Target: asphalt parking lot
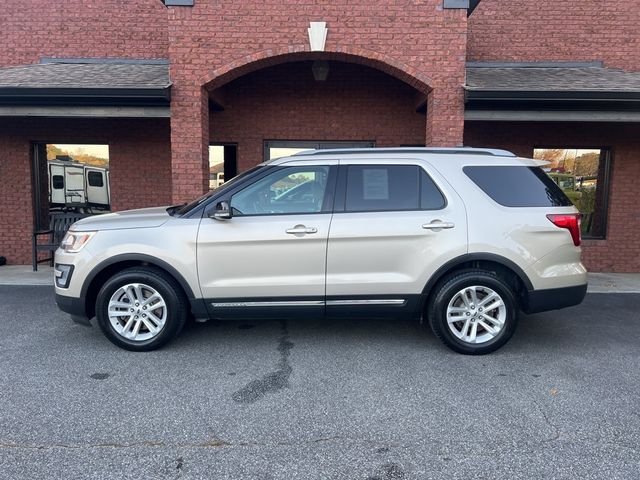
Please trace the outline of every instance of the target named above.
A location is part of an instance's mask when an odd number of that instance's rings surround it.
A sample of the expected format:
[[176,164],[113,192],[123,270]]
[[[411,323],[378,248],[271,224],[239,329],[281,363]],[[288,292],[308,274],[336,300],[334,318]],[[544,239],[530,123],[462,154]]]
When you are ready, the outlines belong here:
[[77,326],[55,308],[51,286],[0,286],[0,479],[69,478],[355,479],[370,480],[448,478],[553,478],[640,478],[640,294],[590,294],[580,307],[522,318],[512,342],[495,354],[481,357],[460,356],[444,348],[431,333],[406,322],[381,320],[230,322],[189,325],[180,338],[160,351],[139,354],[123,351],[109,343],[97,328]]

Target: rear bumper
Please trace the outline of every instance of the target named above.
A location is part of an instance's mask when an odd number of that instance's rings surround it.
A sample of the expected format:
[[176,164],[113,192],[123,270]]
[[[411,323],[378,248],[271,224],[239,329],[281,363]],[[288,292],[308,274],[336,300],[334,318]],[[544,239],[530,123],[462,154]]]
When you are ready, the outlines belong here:
[[60,310],[69,314],[74,322],[86,325],[91,325],[86,313],[85,302],[81,298],[62,296],[64,295],[55,294],[55,301]]
[[587,288],[587,284],[560,288],[537,290],[533,290],[528,292],[527,298],[524,306],[523,311],[528,314],[564,308],[580,304],[586,296]]

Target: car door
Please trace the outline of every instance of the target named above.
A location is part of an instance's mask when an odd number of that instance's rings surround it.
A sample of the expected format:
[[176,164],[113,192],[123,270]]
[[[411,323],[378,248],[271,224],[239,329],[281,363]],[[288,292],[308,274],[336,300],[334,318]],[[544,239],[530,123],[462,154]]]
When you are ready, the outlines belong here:
[[228,200],[232,217],[226,220],[212,219],[206,216],[202,219],[197,241],[198,274],[202,292],[212,316],[217,318],[245,316],[298,315],[301,311],[310,314],[324,314],[324,308],[327,242],[337,173],[337,161],[327,161],[320,164],[312,161],[302,161],[281,166],[265,167],[265,173],[239,189],[231,192]]
[[327,265],[326,314],[331,315],[345,314],[404,313],[413,311],[430,276],[446,261],[467,252],[467,230],[465,209],[461,199],[444,179],[426,162],[400,159],[385,163],[354,159],[341,161],[334,212],[328,244]]
[[87,203],[94,205],[105,207],[109,206],[109,196],[108,185],[106,181],[106,171],[101,169],[87,167],[85,169],[86,183],[86,195]]

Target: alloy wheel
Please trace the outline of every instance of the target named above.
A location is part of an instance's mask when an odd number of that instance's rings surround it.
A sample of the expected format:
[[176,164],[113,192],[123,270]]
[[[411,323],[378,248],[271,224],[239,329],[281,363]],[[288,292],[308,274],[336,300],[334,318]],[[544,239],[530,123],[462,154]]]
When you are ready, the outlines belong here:
[[457,338],[466,343],[475,344],[485,343],[495,338],[503,329],[507,315],[507,309],[501,296],[494,290],[485,286],[470,286],[464,288],[456,293],[449,302],[446,313],[448,326],[450,330]]
[[149,340],[157,336],[162,330],[167,319],[167,307],[164,299],[160,293],[151,286],[141,283],[129,283],[117,289],[110,298],[108,305],[108,317],[111,325],[116,333],[129,341],[142,342]]

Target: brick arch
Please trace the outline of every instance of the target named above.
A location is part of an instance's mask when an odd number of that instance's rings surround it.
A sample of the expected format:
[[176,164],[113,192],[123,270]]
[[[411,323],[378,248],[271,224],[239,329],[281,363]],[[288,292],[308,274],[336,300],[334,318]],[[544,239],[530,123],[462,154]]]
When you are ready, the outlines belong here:
[[426,94],[431,91],[433,83],[430,77],[417,69],[394,59],[383,54],[356,47],[340,47],[332,51],[315,52],[309,51],[305,45],[297,47],[286,47],[279,49],[271,49],[244,56],[232,62],[211,71],[199,82],[208,90],[216,89],[246,74],[268,67],[290,62],[310,60],[329,60],[360,64],[379,70],[396,78],[411,86],[417,90]]

